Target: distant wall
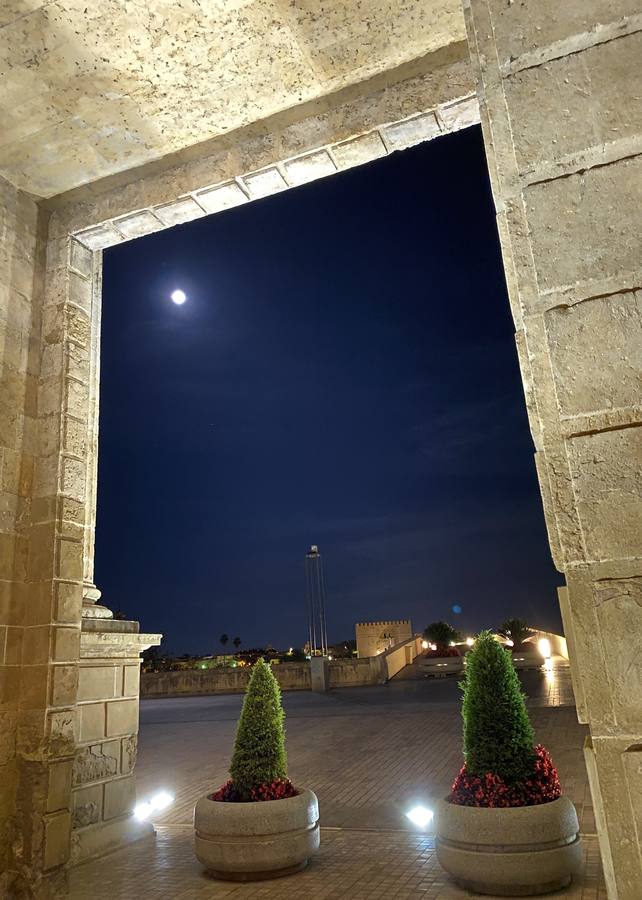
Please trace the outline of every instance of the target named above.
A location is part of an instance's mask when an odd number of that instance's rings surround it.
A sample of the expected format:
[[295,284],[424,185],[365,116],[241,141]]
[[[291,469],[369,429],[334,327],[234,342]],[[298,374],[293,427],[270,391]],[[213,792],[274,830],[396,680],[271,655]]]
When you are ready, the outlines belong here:
[[421,651],[421,636],[411,636],[391,648],[382,655],[386,666],[387,678],[392,678],[402,670],[406,666],[411,664],[416,657]]
[[358,659],[373,657],[390,649],[412,637],[412,625],[410,620],[383,620],[372,622],[360,622],[355,625],[355,633]]
[[382,655],[370,658],[360,659],[333,660],[330,664],[330,688],[340,687],[361,686],[386,683],[387,675],[385,661]]
[[[141,698],[186,695],[241,693],[245,691],[251,670],[249,667],[228,667],[202,670],[191,670],[141,674]],[[310,690],[310,668],[307,662],[300,663],[284,663],[273,667],[273,671],[282,690]]]
[[[141,697],[146,698],[188,695],[241,693],[245,691],[251,670],[245,667],[179,671],[141,674]],[[384,683],[403,667],[407,652],[404,645],[399,653],[399,648],[394,648],[390,653],[364,659],[336,659],[329,662],[330,688],[363,686]],[[283,663],[272,668],[282,690],[311,690],[310,663]]]

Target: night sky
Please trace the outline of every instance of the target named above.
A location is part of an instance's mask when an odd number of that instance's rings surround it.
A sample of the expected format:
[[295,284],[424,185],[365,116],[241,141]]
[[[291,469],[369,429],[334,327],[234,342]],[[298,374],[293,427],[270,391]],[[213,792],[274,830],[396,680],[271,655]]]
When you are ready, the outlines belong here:
[[[304,555],[311,542],[320,545],[327,577],[329,641],[353,638],[355,621],[410,617],[417,631],[435,619],[447,619],[467,633],[516,614],[541,627],[560,629],[555,588],[562,581],[550,562],[480,130],[476,127],[327,179],[110,249],[105,252],[96,581],[108,606],[140,621],[142,630],[165,633],[164,647],[171,652],[220,652],[219,635],[241,636],[244,646],[301,646],[305,640]],[[176,307],[168,296],[177,287],[187,292],[187,303]]]

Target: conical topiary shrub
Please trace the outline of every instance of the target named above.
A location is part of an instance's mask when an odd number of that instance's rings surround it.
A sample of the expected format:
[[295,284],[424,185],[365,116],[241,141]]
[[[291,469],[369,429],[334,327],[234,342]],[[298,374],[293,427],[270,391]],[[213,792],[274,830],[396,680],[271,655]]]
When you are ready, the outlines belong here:
[[525,700],[511,656],[499,643],[491,632],[485,631],[479,635],[472,649],[467,655],[462,714],[464,722],[464,764],[453,786],[449,801],[456,804],[475,806],[519,806],[546,803],[558,798],[561,793],[558,775],[547,750],[542,745],[534,746],[534,735],[525,704]]
[[247,688],[239,721],[230,769],[231,779],[209,797],[214,800],[235,802],[273,800],[296,796],[297,792],[287,777],[287,760],[285,748],[284,713],[281,704],[280,688],[270,666],[261,657],[254,666]]
[[247,688],[239,721],[230,769],[231,779],[215,792],[201,797],[194,807],[194,836],[196,857],[214,877],[236,881],[261,880],[300,871],[320,846],[318,799],[309,789],[297,790],[287,778],[283,711],[279,686],[269,665],[261,658],[253,667]]
[[464,756],[469,774],[481,776],[490,771],[509,783],[522,780],[532,773],[535,760],[533,728],[530,723],[518,677],[510,656],[498,642],[490,631],[484,631],[478,637],[471,651],[467,654],[462,715],[464,722]]

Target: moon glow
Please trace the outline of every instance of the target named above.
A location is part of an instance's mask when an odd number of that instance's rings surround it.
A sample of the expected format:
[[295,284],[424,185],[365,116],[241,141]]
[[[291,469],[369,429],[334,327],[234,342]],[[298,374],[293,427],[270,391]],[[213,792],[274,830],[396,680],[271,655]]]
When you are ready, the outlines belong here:
[[181,305],[186,302],[187,297],[185,293],[179,289],[175,289],[171,294],[171,299],[175,305]]

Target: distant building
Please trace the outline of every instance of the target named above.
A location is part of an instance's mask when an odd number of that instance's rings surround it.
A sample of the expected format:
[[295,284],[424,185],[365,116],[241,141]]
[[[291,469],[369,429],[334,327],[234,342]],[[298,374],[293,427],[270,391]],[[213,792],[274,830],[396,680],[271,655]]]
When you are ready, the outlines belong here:
[[412,625],[410,620],[389,620],[385,621],[356,623],[355,629],[358,658],[375,656],[391,647],[412,637]]

